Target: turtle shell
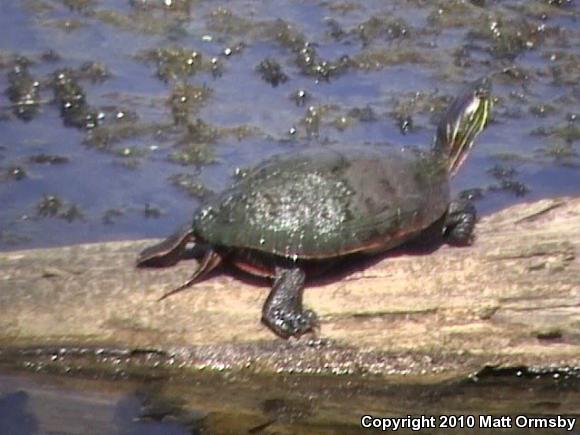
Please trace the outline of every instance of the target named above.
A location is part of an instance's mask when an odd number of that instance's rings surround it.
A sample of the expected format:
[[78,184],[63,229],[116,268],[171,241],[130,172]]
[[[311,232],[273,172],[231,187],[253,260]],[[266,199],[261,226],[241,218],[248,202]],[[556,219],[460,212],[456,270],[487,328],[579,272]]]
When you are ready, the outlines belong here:
[[409,149],[394,150],[384,146],[362,146],[358,147],[324,147],[275,157],[263,163],[202,207],[194,216],[193,229],[195,237],[216,246],[255,250],[295,259],[317,259],[334,257],[361,251],[374,251],[390,249],[411,238],[443,216],[448,207],[449,195],[447,164],[431,154]]

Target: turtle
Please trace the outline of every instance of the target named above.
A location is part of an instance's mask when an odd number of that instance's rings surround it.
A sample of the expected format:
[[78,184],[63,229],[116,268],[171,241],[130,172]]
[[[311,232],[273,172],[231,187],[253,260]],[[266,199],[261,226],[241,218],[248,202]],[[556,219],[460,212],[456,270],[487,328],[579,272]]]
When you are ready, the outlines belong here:
[[262,309],[261,321],[281,338],[299,337],[306,333],[316,333],[320,324],[315,313],[303,307],[303,295],[306,276],[348,256],[362,254],[376,254],[387,251],[435,230],[442,240],[452,245],[467,245],[472,242],[476,216],[475,206],[465,200],[450,200],[449,180],[462,164],[476,137],[488,123],[492,104],[490,78],[483,78],[472,83],[452,102],[438,124],[432,146],[427,148],[411,147],[396,148],[384,145],[323,146],[275,156],[256,166],[222,192],[204,202],[194,214],[192,222],[161,242],[142,251],[137,260],[137,267],[156,267],[173,265],[183,257],[188,244],[192,243],[202,254],[196,270],[185,283],[164,295],[161,299],[178,292],[203,279],[222,262],[227,260],[243,271],[272,279],[273,283]]

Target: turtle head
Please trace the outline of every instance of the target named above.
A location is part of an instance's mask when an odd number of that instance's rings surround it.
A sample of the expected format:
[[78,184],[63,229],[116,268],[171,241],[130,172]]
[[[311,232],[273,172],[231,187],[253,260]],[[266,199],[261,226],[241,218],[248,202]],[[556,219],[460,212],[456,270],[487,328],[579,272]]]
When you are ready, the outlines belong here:
[[491,80],[486,76],[469,85],[463,93],[452,102],[438,125],[434,141],[434,151],[447,160],[449,173],[453,175],[461,165],[473,145],[475,138],[487,126],[492,105],[491,92]]

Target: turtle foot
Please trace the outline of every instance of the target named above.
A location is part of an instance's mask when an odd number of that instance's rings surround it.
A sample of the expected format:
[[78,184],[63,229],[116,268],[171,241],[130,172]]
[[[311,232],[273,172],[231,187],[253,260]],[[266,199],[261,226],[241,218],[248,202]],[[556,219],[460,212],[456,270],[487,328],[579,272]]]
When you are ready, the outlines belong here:
[[292,263],[285,265],[277,266],[275,280],[271,291],[262,309],[262,322],[280,337],[287,339],[291,337],[299,337],[307,333],[315,330],[318,325],[318,320],[316,315],[313,311],[303,309],[302,300],[305,276],[304,271],[299,267]]
[[466,246],[472,244],[474,237],[474,230],[477,217],[476,209],[471,202],[459,200],[450,203],[444,225],[443,236],[448,244],[456,246]]
[[271,329],[274,333],[283,338],[287,339],[291,337],[300,337],[307,333],[313,332],[317,329],[319,324],[317,316],[313,310],[301,310],[303,311],[273,309],[273,310],[264,312],[262,318],[262,322]]

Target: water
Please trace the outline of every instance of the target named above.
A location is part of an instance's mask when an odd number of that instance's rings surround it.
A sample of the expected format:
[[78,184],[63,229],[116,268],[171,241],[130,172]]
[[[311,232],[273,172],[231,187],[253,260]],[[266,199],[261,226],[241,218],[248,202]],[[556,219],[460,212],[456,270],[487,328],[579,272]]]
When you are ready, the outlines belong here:
[[[181,0],[166,8],[160,0],[113,1],[1,0],[0,23],[4,33],[0,43],[0,89],[10,89],[9,72],[26,57],[30,74],[38,83],[38,113],[26,122],[14,114],[16,103],[3,94],[0,102],[0,249],[6,250],[87,242],[164,236],[188,219],[198,205],[201,193],[223,189],[237,167],[251,166],[269,155],[328,144],[381,143],[397,146],[429,146],[438,115],[466,81],[485,75],[510,70],[496,75],[494,121],[481,136],[470,158],[452,183],[454,192],[477,188],[486,190],[477,207],[483,215],[518,202],[580,193],[577,116],[580,112],[578,4],[564,1],[560,7],[543,2],[485,2],[482,8],[465,1],[448,4],[414,1],[392,3],[355,1],[346,3],[257,1],[218,2]],[[51,84],[53,72],[69,67],[85,95],[88,109],[106,115],[97,129],[67,126],[61,115]],[[159,62],[150,51],[166,47],[201,53],[202,66],[188,75],[183,58],[173,65],[173,74],[157,77]],[[168,100],[178,85],[205,86],[208,95],[195,100],[176,125]],[[315,49],[315,64],[326,61],[337,64],[342,56],[349,56],[348,67],[326,76],[307,68],[297,60],[305,42]],[[268,57],[278,62],[288,80],[272,87],[258,72],[258,64]],[[194,143],[187,166],[169,159],[185,144]],[[33,163],[40,154],[67,158],[66,164]],[[496,165],[517,171],[501,181],[488,172]],[[178,173],[188,182],[191,195],[170,180]],[[108,73],[78,72],[88,62],[93,62]],[[290,96],[300,89],[311,97],[299,105]],[[314,106],[319,117],[309,124],[308,106]],[[199,118],[205,131],[187,129]],[[404,133],[400,127],[404,119],[410,119],[412,128]],[[212,57],[220,68],[212,71]]]
[[[498,371],[488,370],[477,378],[457,381],[448,380],[429,385],[403,378],[387,381],[372,377],[277,375],[273,378],[236,373],[202,372],[174,378],[159,371],[156,377],[126,377],[113,380],[99,376],[78,376],[57,377],[43,373],[23,376],[16,374],[0,375],[0,432],[13,435],[44,434],[172,434],[362,434],[370,431],[361,427],[361,416],[368,415],[383,418],[405,418],[409,415],[432,417],[437,424],[419,431],[400,429],[397,433],[449,433],[450,428],[441,427],[446,422],[438,416],[463,416],[463,423],[452,429],[455,434],[498,433],[497,429],[486,427],[480,416],[510,416],[513,422],[500,433],[580,434],[577,375],[556,372]],[[518,428],[514,422],[518,416],[522,418],[576,418],[572,432],[562,428],[541,429]]]

